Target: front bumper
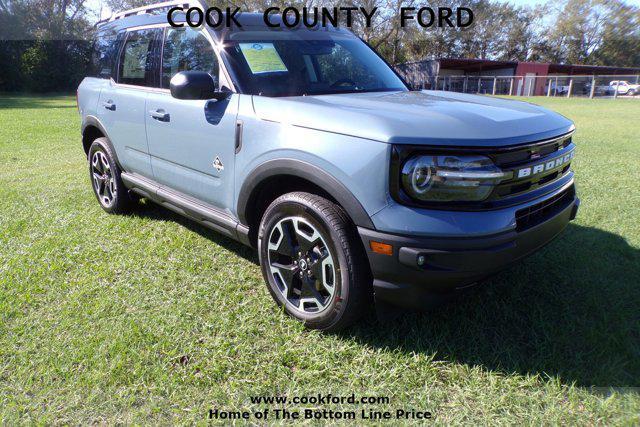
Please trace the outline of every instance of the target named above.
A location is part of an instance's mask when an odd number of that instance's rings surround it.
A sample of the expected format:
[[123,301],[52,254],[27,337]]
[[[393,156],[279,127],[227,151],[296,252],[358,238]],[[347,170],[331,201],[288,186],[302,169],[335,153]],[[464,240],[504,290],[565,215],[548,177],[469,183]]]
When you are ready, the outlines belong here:
[[[374,280],[373,284],[376,301],[411,309],[421,309],[448,298],[458,290],[474,283],[504,268],[515,261],[528,255],[546,244],[559,234],[576,215],[579,205],[579,200],[573,191],[554,205],[544,202],[539,204],[540,210],[536,212],[535,221],[523,222],[523,226],[511,231],[483,237],[466,237],[438,238],[404,236],[384,233],[358,227],[358,231],[366,249]],[[370,245],[371,240],[392,245],[393,249],[392,255],[386,255],[373,252]],[[419,266],[419,259],[424,260],[423,264]]]

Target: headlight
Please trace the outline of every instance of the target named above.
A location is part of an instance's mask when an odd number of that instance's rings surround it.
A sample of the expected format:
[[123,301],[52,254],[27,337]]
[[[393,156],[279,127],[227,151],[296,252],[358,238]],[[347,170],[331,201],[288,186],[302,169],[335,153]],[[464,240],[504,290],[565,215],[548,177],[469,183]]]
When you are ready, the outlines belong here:
[[484,156],[426,155],[418,155],[407,160],[402,167],[401,178],[404,190],[411,197],[420,201],[434,202],[467,201],[481,201],[487,198],[498,183],[508,178],[507,174],[494,165],[490,159]]

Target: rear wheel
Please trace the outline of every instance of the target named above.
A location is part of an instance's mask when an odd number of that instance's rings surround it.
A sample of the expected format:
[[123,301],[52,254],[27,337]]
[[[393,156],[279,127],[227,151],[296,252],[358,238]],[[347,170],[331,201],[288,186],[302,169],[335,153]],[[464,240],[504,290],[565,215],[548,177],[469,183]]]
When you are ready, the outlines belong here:
[[108,138],[101,137],[96,139],[92,144],[88,152],[89,172],[93,190],[103,210],[109,213],[126,213],[132,208],[134,201],[129,194],[121,178],[121,171],[116,162],[114,153]]
[[354,226],[341,208],[325,198],[304,192],[293,192],[279,197],[267,208],[261,222],[258,239],[260,260],[263,274],[271,294],[277,303],[290,315],[304,322],[307,327],[324,330],[336,330],[347,326],[360,317],[371,304],[370,276],[367,262]]

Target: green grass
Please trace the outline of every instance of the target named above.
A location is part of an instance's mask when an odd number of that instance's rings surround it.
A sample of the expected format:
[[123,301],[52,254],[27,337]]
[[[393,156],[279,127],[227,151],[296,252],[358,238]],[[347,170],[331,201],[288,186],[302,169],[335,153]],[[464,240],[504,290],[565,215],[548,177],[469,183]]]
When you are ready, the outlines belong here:
[[[436,423],[640,424],[640,390],[640,361],[640,134],[638,130],[640,103],[635,100],[602,100],[530,99],[576,120],[578,153],[575,166],[582,205],[578,218],[553,244],[491,280],[456,303],[429,314],[410,314],[383,326],[371,315],[355,328],[333,335],[308,331],[273,306],[252,251],[154,205],[145,203],[133,216],[109,216],[101,210],[91,191],[79,134],[79,118],[73,97],[0,97],[0,423],[205,423],[209,408],[258,410],[266,405],[250,405],[249,396],[266,394],[296,396],[321,394],[389,396],[392,403],[371,408],[430,410]],[[362,409],[345,404],[325,406],[329,409]]]

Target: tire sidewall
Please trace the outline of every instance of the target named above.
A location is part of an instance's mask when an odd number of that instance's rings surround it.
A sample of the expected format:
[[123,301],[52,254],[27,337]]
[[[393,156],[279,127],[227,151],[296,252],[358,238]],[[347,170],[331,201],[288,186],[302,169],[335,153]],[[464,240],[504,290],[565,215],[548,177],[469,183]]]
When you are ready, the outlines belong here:
[[[263,275],[270,293],[279,306],[283,307],[287,314],[304,322],[307,326],[318,329],[328,329],[341,319],[348,304],[349,294],[349,281],[351,277],[344,248],[340,244],[340,237],[329,226],[322,213],[302,199],[283,201],[270,206],[264,214],[260,227],[258,239],[258,246],[260,262]],[[302,313],[294,309],[290,302],[279,291],[269,267],[268,248],[267,242],[274,226],[281,220],[292,216],[299,216],[310,222],[321,234],[332,256],[338,262],[334,265],[335,273],[334,284],[335,288],[334,295],[328,307],[319,314]]]
[[[127,201],[123,200],[127,196],[127,191],[121,179],[120,170],[116,162],[110,142],[105,138],[98,138],[90,146],[87,156],[90,182],[94,195],[98,201],[102,209],[109,213],[116,212],[123,210]],[[116,188],[116,196],[110,206],[105,206],[97,193],[93,182],[92,165],[92,160],[93,156],[98,150],[104,153],[106,157],[113,176],[114,184]]]

